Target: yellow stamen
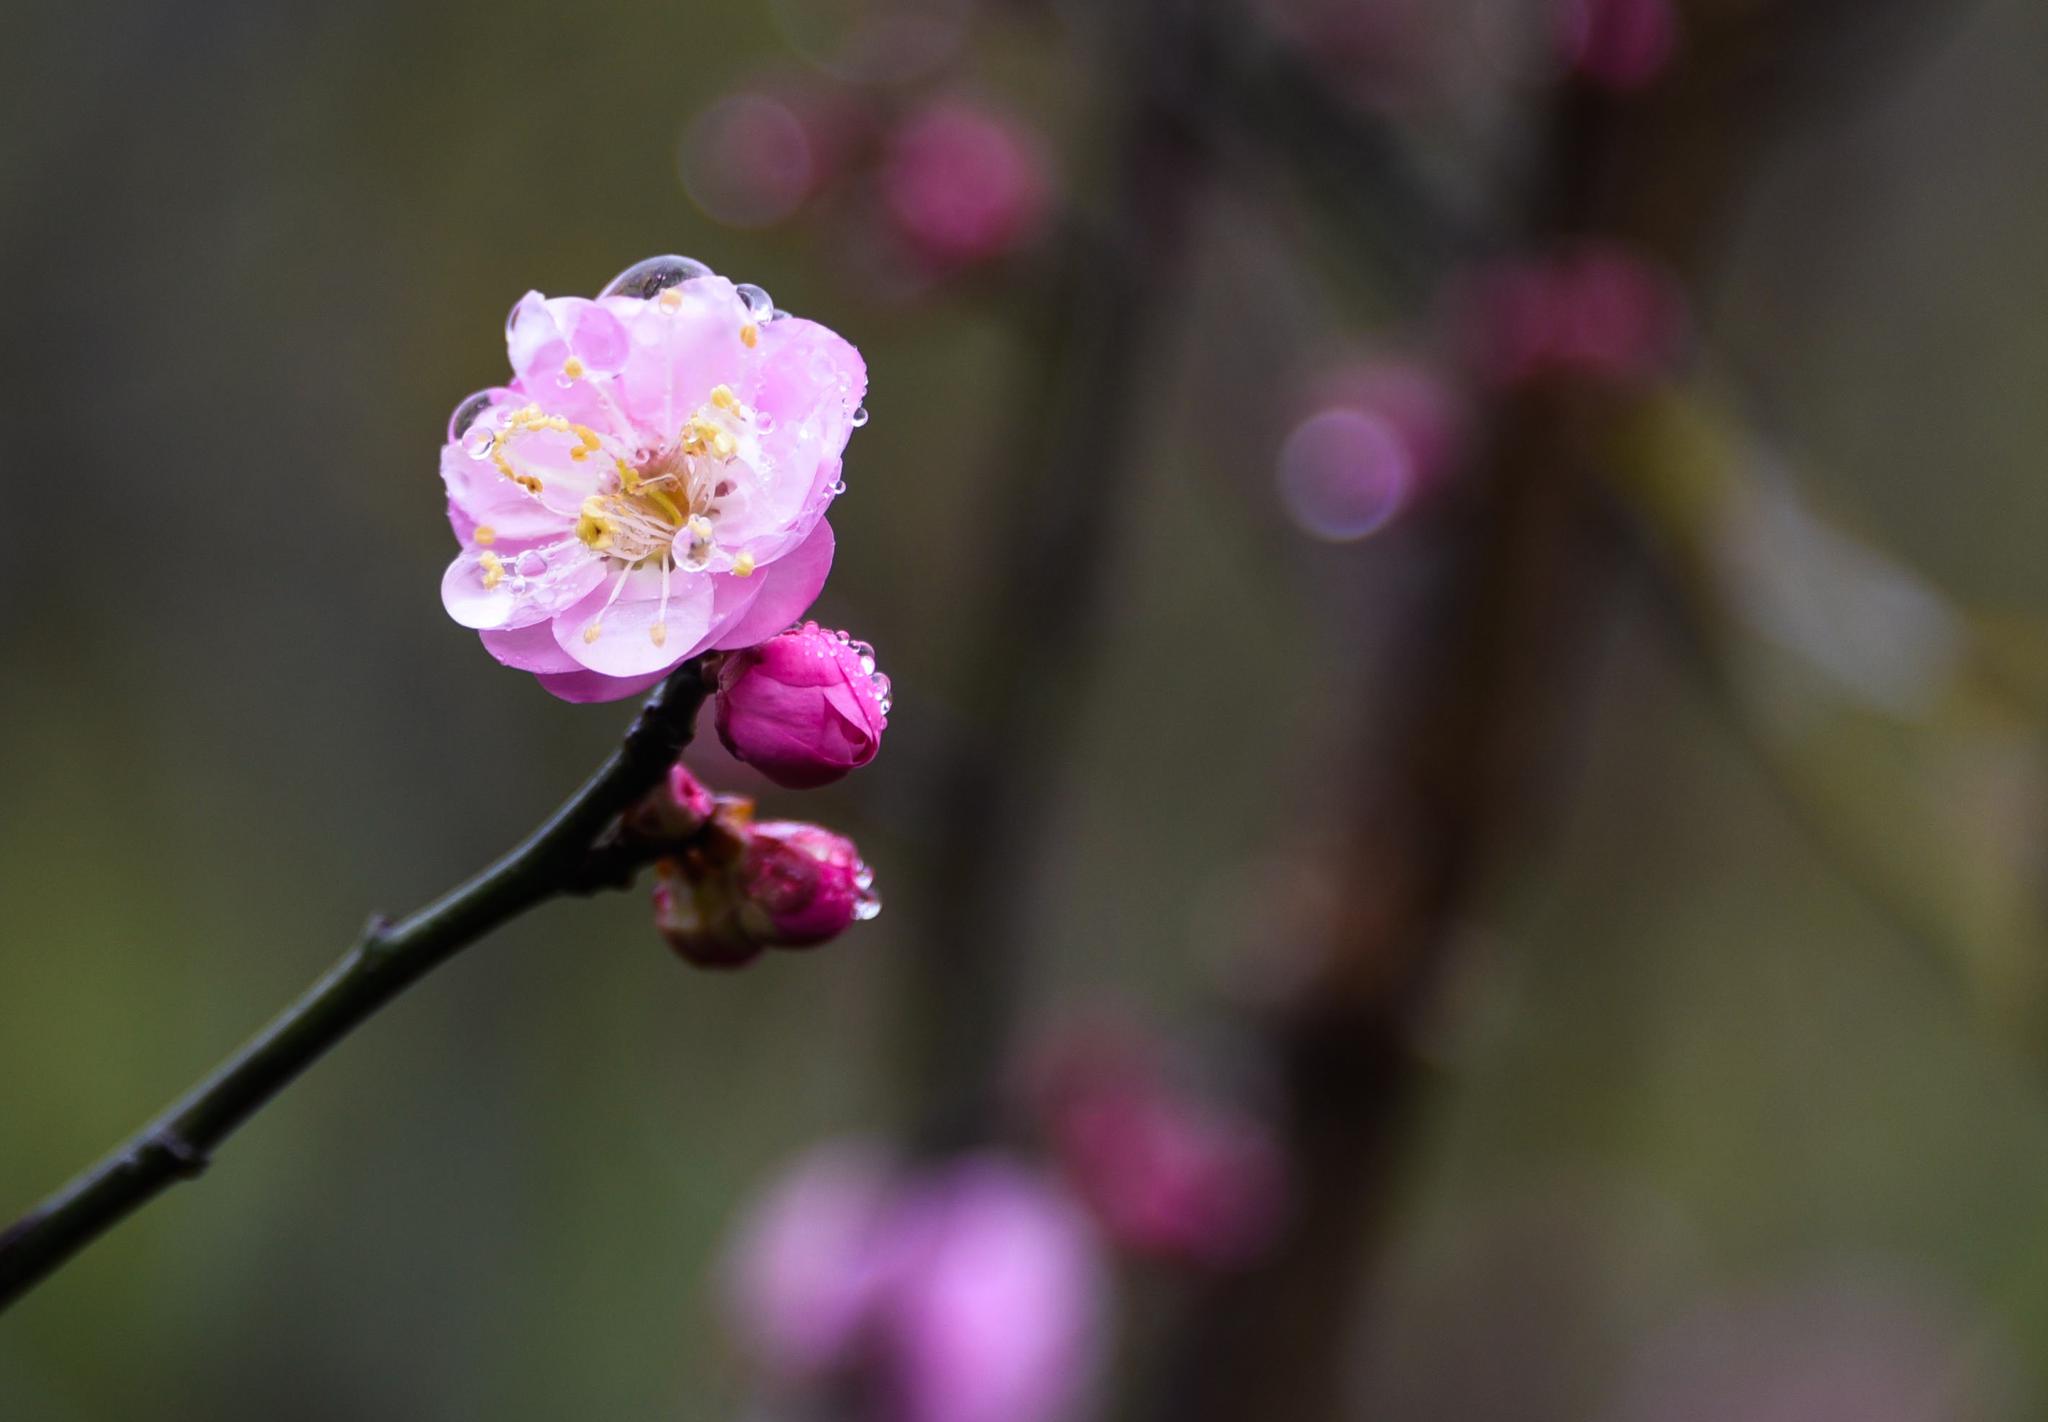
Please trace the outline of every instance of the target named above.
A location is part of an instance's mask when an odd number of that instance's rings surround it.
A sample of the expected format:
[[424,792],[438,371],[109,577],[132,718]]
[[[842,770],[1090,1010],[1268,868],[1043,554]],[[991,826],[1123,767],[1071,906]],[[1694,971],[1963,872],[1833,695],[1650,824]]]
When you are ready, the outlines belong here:
[[487,547],[495,543],[497,534],[490,525],[478,525],[473,534],[474,541],[478,544]]
[[658,298],[658,303],[663,311],[672,314],[680,309],[683,300],[682,293],[677,289],[672,287],[663,291]]
[[594,620],[583,630],[582,638],[586,644],[593,644],[598,640],[601,633],[601,627],[599,622]]
[[665,623],[657,623],[650,626],[649,633],[652,643],[657,647],[665,645],[667,634]]
[[572,355],[563,363],[562,372],[567,379],[574,381],[582,378],[586,371],[586,367],[579,357]]
[[753,348],[757,345],[759,332],[757,326],[751,322],[743,325],[740,330],[740,338],[743,345],[749,348]]
[[491,552],[485,552],[480,557],[479,562],[483,572],[483,585],[487,591],[494,589],[503,581],[504,571],[503,560]]
[[724,384],[719,384],[710,391],[710,403],[717,408],[730,412],[739,412],[740,403],[731,388]]
[[740,552],[735,558],[731,571],[736,576],[744,578],[752,575],[757,566],[755,557],[749,552]]

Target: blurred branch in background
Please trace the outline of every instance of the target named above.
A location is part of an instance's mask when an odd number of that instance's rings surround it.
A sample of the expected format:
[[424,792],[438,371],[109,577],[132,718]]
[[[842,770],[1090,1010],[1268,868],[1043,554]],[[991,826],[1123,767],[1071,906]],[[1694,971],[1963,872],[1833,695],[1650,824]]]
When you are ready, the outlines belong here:
[[[1438,572],[1405,620],[1387,705],[1365,723],[1393,727],[1354,751],[1359,818],[1346,854],[1353,892],[1323,933],[1322,959],[1263,1023],[1285,1083],[1298,1212],[1276,1255],[1246,1278],[1219,1280],[1167,1356],[1157,1416],[1325,1418],[1345,1415],[1362,1282],[1399,1183],[1410,1110],[1428,1075],[1418,1044],[1437,987],[1488,878],[1541,841],[1526,831],[1560,751],[1561,706],[1584,690],[1590,613],[1615,583],[1618,527],[1593,478],[1603,433],[1629,400],[1553,377],[1497,395],[1469,504],[1433,528]],[[1761,50],[1777,57],[1768,86],[1796,92],[1812,73],[1842,69],[1844,15],[1817,30],[1829,42],[1776,46],[1770,31],[1815,9],[1784,3],[1726,17],[1705,3],[1689,8],[1685,59],[1646,93],[1615,96],[1584,80],[1560,87],[1550,140],[1532,167],[1512,230],[1495,230],[1491,245],[1535,251],[1595,235],[1616,239],[1703,289],[1728,212],[1774,128],[1751,60]],[[1384,144],[1361,148],[1342,125],[1312,121],[1278,130],[1307,174],[1353,173],[1363,193],[1414,186],[1400,160]],[[1387,223],[1325,178],[1321,188],[1357,226],[1368,261],[1382,251]],[[1429,263],[1394,261],[1396,279]]]
[[959,731],[933,780],[927,822],[938,830],[904,1014],[920,1040],[912,1072],[924,1145],[952,1149],[1000,1136],[1024,986],[1019,971],[1027,940],[1026,905],[1051,831],[1062,752],[1085,692],[1124,523],[1149,371],[1171,320],[1172,294],[1207,161],[1183,124],[1159,102],[1161,87],[1185,71],[1187,43],[1173,4],[1148,3],[1096,16],[1094,65],[1117,77],[1104,84],[1102,211],[1076,204],[1043,267],[1015,295],[1027,341],[1023,387],[1012,403],[1014,424],[995,458],[1006,473],[989,487],[981,543],[989,575],[971,595],[961,673],[964,692]]

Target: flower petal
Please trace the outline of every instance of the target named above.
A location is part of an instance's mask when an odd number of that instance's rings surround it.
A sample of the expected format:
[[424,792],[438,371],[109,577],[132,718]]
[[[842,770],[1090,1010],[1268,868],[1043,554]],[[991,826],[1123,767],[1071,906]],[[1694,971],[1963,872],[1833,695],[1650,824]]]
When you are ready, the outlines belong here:
[[666,669],[636,677],[617,678],[586,670],[569,673],[538,675],[536,679],[543,689],[563,701],[580,704],[614,701],[635,695],[653,687],[667,675]]
[[[709,576],[671,573],[668,602],[663,608],[660,571],[645,566],[626,575],[628,584],[613,602],[613,579],[607,579],[579,602],[554,618],[552,626],[557,645],[584,668],[612,677],[632,677],[668,669],[698,651],[709,626],[715,593]],[[656,626],[663,629],[657,641]]]
[[766,640],[799,620],[815,600],[827,579],[835,553],[835,537],[830,524],[820,519],[807,538],[792,551],[757,571],[747,582],[760,584],[757,592],[730,623],[712,628],[712,647],[720,650],[751,646]]

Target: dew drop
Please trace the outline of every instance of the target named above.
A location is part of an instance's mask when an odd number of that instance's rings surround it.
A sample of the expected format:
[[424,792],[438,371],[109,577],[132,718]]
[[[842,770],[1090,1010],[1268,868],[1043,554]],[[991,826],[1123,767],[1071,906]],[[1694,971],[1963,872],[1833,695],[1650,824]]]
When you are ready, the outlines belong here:
[[547,560],[538,550],[527,550],[519,555],[515,564],[515,571],[520,576],[530,578],[538,578],[547,571]]
[[870,921],[878,916],[882,907],[882,899],[869,887],[862,887],[854,906],[853,916],[858,921]]
[[[500,398],[508,393],[501,386],[476,391],[462,400],[451,414],[447,428],[447,437],[450,442],[462,441],[483,414],[499,402]],[[490,436],[489,431],[482,431],[482,437],[487,446]],[[471,449],[472,455],[478,451]]]
[[830,493],[835,497],[845,494],[848,486],[845,481],[842,479],[834,482],[830,487]]
[[863,403],[855,407],[850,418],[851,426],[856,429],[864,427],[869,422],[869,415]]
[[703,263],[687,257],[671,254],[647,258],[633,264],[613,278],[599,293],[599,297],[620,296],[650,299],[665,290],[691,280],[712,274],[712,269]]
[[743,283],[736,287],[737,292],[756,321],[772,319],[775,308],[769,293],[762,287],[749,283]]

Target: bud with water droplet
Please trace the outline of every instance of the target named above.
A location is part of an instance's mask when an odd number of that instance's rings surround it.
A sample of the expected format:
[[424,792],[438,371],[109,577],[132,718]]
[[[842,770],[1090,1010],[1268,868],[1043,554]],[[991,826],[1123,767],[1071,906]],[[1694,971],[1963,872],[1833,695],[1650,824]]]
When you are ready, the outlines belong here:
[[728,656],[721,668],[715,714],[716,731],[729,752],[781,786],[802,789],[828,784],[873,759],[888,721],[888,681],[877,671],[872,647],[807,622],[754,647]]
[[794,821],[749,822],[750,803],[727,798],[686,853],[658,865],[653,899],[657,927],[677,955],[702,967],[735,967],[750,961],[768,948],[808,949],[832,940],[853,923],[873,918],[880,907],[872,873],[850,840],[816,825]]

